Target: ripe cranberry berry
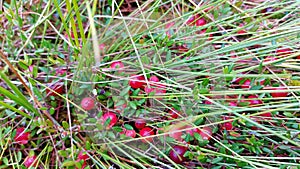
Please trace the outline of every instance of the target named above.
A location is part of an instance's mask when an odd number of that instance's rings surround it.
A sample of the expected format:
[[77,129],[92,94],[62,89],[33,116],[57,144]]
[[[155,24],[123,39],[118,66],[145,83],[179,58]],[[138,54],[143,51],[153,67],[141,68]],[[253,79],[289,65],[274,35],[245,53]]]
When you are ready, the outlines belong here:
[[195,25],[196,20],[199,18],[199,15],[194,15],[190,17],[187,22],[188,25],[191,26]]
[[100,120],[102,121],[103,125],[104,125],[107,120],[110,119],[110,123],[108,124],[108,128],[112,128],[117,122],[118,118],[117,118],[116,114],[112,113],[113,112],[109,112],[107,113],[106,113],[102,116]]
[[249,100],[250,104],[250,105],[263,104],[263,102],[257,98],[259,97],[255,95],[251,95],[247,97],[249,98],[247,99],[251,99]]
[[[288,93],[289,92],[277,92],[275,93],[270,93],[273,98],[283,97],[287,97]],[[273,90],[283,90],[287,89],[283,86],[279,86],[281,87],[275,87],[271,89]]]
[[[232,130],[233,128],[232,121],[228,122],[226,122],[221,125],[221,128],[225,130]],[[225,117],[222,119],[226,120],[231,119],[229,117]]]
[[137,129],[141,129],[145,127],[146,123],[146,121],[142,119],[137,119],[135,122],[135,126]]
[[241,88],[249,89],[251,87],[250,83],[251,85],[251,81],[252,80],[248,79],[246,80],[245,80],[243,84],[242,83]]
[[143,75],[133,75],[130,77],[129,84],[133,89],[142,88],[145,83],[144,82],[145,79]]
[[30,133],[31,132],[27,132],[23,131],[26,129],[23,127],[18,128],[16,130],[16,134],[14,138],[14,141],[20,144],[27,144],[29,139]]
[[272,117],[272,114],[269,112],[265,113],[264,113],[259,116],[262,116],[268,118]]
[[155,86],[158,84],[154,84],[157,82],[159,82],[159,78],[157,76],[153,75],[149,78],[149,81],[151,82],[155,82],[155,83],[150,83],[151,86],[153,86],[151,85]]
[[172,128],[169,132],[169,137],[171,137],[179,141],[183,141],[182,135],[183,135],[182,131],[179,131],[182,129],[178,128]]
[[[55,84],[53,85],[52,85],[49,87],[50,89],[47,88],[46,91],[47,96],[57,96],[57,94],[55,93],[62,94],[63,94],[64,90],[64,88],[62,84]],[[55,91],[57,93],[52,92]],[[52,89],[53,91],[49,90]]]
[[117,61],[113,62],[110,66],[111,69],[120,69],[124,68],[124,64],[120,61]]
[[[149,127],[144,127],[146,128],[141,129],[139,133],[141,137],[147,137],[153,135],[154,135],[154,133],[153,129]],[[151,138],[146,138],[141,140],[142,142],[147,143],[148,140],[149,142],[153,141],[153,138],[149,137]]]
[[198,26],[202,26],[206,24],[206,20],[203,18],[199,18],[201,19],[196,20],[195,25]]
[[209,127],[205,127],[201,129],[199,133],[201,136],[203,140],[210,140],[212,136],[212,129]]
[[93,98],[89,97],[85,97],[87,98],[83,98],[81,102],[81,106],[83,109],[88,111],[89,110],[93,109],[95,105]]
[[170,110],[169,111],[169,115],[170,119],[175,119],[180,115],[178,114],[182,114],[180,112],[173,108]]
[[31,156],[27,156],[24,162],[25,167],[27,168],[32,167],[36,167],[38,163],[38,160],[36,160],[37,158],[37,156],[33,155]]
[[280,48],[276,50],[277,55],[282,56],[286,56],[292,53],[292,50],[289,48]]
[[187,149],[186,147],[180,146],[176,145],[178,146],[174,146],[170,152],[169,156],[171,160],[178,164],[180,164],[186,160],[186,158],[184,156],[185,152],[186,154]]
[[233,101],[231,101],[230,103],[229,101],[229,106],[236,107],[237,106],[237,102]]
[[125,134],[128,138],[129,137],[135,138],[136,137],[136,133],[135,130],[126,130]]
[[[84,169],[87,165],[86,159],[87,161],[89,158],[90,157],[86,154],[83,154],[82,150],[78,155],[76,162],[81,162],[79,161],[83,160],[83,162],[81,166],[81,169]],[[77,166],[76,169],[79,169]]]

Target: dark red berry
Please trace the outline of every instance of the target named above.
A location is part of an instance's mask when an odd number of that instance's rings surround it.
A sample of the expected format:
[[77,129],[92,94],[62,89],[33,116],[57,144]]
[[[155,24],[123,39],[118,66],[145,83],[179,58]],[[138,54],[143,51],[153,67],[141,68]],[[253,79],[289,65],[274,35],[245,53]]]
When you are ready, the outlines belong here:
[[282,56],[286,56],[292,53],[292,50],[289,48],[280,48],[276,50],[277,55]]
[[37,157],[38,156],[33,155],[31,156],[26,157],[25,162],[24,160],[24,164],[26,168],[32,167],[36,167],[38,163],[37,159],[36,161]]
[[169,117],[172,117],[169,119],[175,119],[180,115],[178,114],[182,114],[180,112],[173,108],[170,110],[169,111]]
[[[47,96],[57,96],[57,94],[55,93],[62,94],[63,94],[64,90],[64,88],[62,84],[55,84],[53,85],[52,85],[49,87],[50,89],[47,88],[46,90]],[[52,92],[55,91],[57,93]],[[49,90],[52,89],[53,91]]]
[[16,134],[14,138],[14,141],[20,144],[27,144],[29,140],[30,133],[29,132],[25,132],[25,128],[23,127],[18,128],[16,130]]
[[[226,122],[221,125],[221,128],[225,130],[232,130],[233,128],[232,121],[228,122]],[[222,118],[225,120],[229,120],[231,118],[227,117]]]
[[145,83],[144,81],[145,79],[143,75],[133,75],[130,77],[129,84],[130,86],[135,89],[140,88],[142,88]]
[[85,98],[83,98],[81,102],[81,106],[83,109],[88,111],[89,110],[93,109],[95,105],[93,98],[87,97]]
[[[153,135],[154,135],[154,133],[153,129],[149,127],[144,127],[146,128],[141,129],[139,133],[141,137],[147,137]],[[147,143],[148,140],[150,142],[153,141],[153,138],[151,137],[147,138],[141,140],[142,142]]]
[[116,115],[117,114],[115,114],[111,112],[107,112],[109,113],[105,113],[101,118],[101,120],[103,124],[104,125],[107,120],[110,119],[110,123],[108,124],[108,128],[111,128],[112,127],[117,123],[118,119]]
[[146,121],[142,119],[137,119],[135,122],[135,126],[137,129],[141,129],[145,127],[146,123]]
[[187,149],[186,147],[180,146],[176,145],[178,146],[174,146],[170,152],[169,156],[171,160],[178,164],[180,164],[186,160],[186,158],[184,156],[185,152],[186,154]]

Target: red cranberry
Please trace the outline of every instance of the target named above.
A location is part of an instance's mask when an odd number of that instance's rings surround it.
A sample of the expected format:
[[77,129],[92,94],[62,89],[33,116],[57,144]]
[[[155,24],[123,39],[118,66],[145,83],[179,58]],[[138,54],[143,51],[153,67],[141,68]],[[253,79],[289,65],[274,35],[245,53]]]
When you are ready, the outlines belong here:
[[137,119],[135,122],[135,126],[137,129],[141,129],[145,127],[146,125],[146,121],[142,119]]
[[110,66],[111,69],[120,69],[124,68],[124,64],[120,61],[117,61],[113,62]]
[[130,78],[129,84],[132,88],[136,89],[138,88],[142,88],[145,83],[144,84],[144,80],[145,80],[143,75],[132,75]]
[[[139,133],[141,136],[142,137],[147,137],[153,135],[154,135],[154,133],[153,129],[149,127],[144,127],[146,128],[141,129]],[[151,138],[146,138],[141,140],[142,142],[147,143],[148,140],[149,142],[153,141],[153,138],[149,137]]]
[[237,103],[233,101],[231,101],[230,103],[229,101],[229,106],[236,107],[237,105]]
[[176,145],[178,146],[174,146],[172,150],[170,152],[169,156],[171,160],[178,164],[180,164],[186,160],[186,158],[184,156],[185,152],[186,154],[187,149],[186,147],[180,146]]
[[93,98],[89,97],[85,97],[87,98],[83,98],[81,102],[81,107],[85,110],[87,111],[93,109],[95,105]]
[[180,112],[173,108],[170,110],[169,111],[169,115],[171,118],[169,119],[175,119],[180,115],[178,114],[182,114]]
[[276,50],[276,53],[280,56],[286,56],[292,53],[292,50],[289,48],[280,48]]
[[181,129],[174,128],[176,129],[171,129],[169,132],[169,136],[179,141],[183,141],[182,136],[182,131],[178,131]]
[[78,155],[77,159],[80,160],[85,160],[89,159],[89,157],[85,152],[81,151],[80,152]]
[[272,114],[269,112],[265,113],[264,113],[259,116],[261,116],[269,118],[272,117]]
[[[221,128],[227,130],[232,130],[233,128],[232,121],[228,122],[226,122],[221,125]],[[231,118],[227,117],[222,118],[225,120],[229,120]]]
[[31,166],[32,167],[36,167],[38,163],[38,160],[36,160],[37,158],[37,156],[33,155],[34,156],[30,156],[26,157],[25,161],[24,162],[25,167],[28,168]]
[[154,84],[157,82],[159,82],[159,78],[157,76],[153,75],[149,78],[149,81],[151,82],[155,82],[155,83],[151,83],[149,84],[155,86],[158,84]]
[[108,124],[108,128],[111,128],[117,123],[118,119],[116,115],[117,114],[111,113],[113,112],[110,112],[106,113],[102,116],[100,120],[101,120],[104,125],[105,123],[108,119],[110,119],[110,123]]
[[135,130],[126,130],[125,133],[126,136],[129,137],[135,138],[136,137],[136,133]]
[[250,87],[251,82],[252,81],[248,79],[246,80],[245,81],[241,86],[241,88],[245,88],[249,89],[251,86]]
[[206,24],[206,20],[203,18],[201,18],[197,20],[195,24],[197,25],[195,26],[202,26]]
[[[198,128],[194,128],[192,129],[186,130],[186,133],[191,134],[189,135],[194,136],[194,133],[198,133],[199,134],[201,130]],[[189,126],[185,126],[185,128],[192,128],[192,126],[188,125]]]
[[[59,84],[53,84],[55,85],[51,85],[49,88],[50,88],[50,89],[48,89],[48,88],[46,90],[47,96],[57,96],[57,94],[56,94],[57,92],[59,94],[63,94],[64,90],[64,89],[63,85]],[[51,89],[54,91],[56,92],[55,94],[54,92],[50,90]]]
[[104,45],[103,43],[99,45],[99,49],[102,50],[106,49],[105,48],[105,43]]
[[267,56],[264,60],[264,62],[271,62],[277,60],[277,58],[272,56]]
[[[288,93],[289,92],[277,92],[275,93],[270,93],[273,98],[283,97],[287,97]],[[280,87],[275,87],[271,89],[273,90],[285,90],[286,88],[282,86]]]
[[212,136],[212,129],[209,127],[205,127],[201,129],[199,134],[200,134],[203,140],[210,140]]
[[250,104],[250,105],[263,104],[263,102],[262,101],[257,99],[259,97],[255,95],[251,95],[247,98],[251,100],[249,100]]
[[188,25],[191,26],[195,25],[196,20],[199,18],[199,15],[194,15],[190,17],[187,22]]
[[14,141],[20,144],[27,144],[29,139],[30,134],[29,132],[25,132],[25,128],[23,127],[18,128],[16,130],[16,134],[14,138]]

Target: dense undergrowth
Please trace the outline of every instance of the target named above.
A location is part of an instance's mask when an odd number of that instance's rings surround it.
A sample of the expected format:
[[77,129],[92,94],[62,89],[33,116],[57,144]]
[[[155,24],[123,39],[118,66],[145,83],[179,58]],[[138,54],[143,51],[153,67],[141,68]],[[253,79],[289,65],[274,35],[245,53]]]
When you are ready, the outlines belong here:
[[292,0],[279,0],[265,1],[261,0],[235,1],[216,0],[208,1],[134,1],[130,0],[116,1],[63,1],[59,0],[45,1],[11,1],[3,1],[3,8],[0,14],[0,38],[1,42],[0,83],[0,168],[200,168],[224,169],[231,168],[300,168],[300,118],[300,87],[300,24],[300,1]]

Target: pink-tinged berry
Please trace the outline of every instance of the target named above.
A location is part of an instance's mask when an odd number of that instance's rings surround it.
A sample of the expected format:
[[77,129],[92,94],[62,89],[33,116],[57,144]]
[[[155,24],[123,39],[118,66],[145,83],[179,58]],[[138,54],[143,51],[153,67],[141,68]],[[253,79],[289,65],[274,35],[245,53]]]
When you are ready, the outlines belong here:
[[100,50],[104,50],[105,48],[105,44],[100,44],[99,47]]
[[129,84],[133,89],[142,88],[145,83],[144,81],[145,79],[143,75],[133,75],[130,77]]
[[101,120],[103,125],[104,125],[107,120],[110,119],[110,123],[108,124],[108,128],[111,128],[117,123],[118,119],[116,115],[116,114],[109,112],[107,113],[106,113],[102,116],[100,120]]
[[198,26],[204,26],[206,24],[206,20],[204,18],[200,18],[197,20],[196,21],[195,25]]
[[78,155],[77,159],[81,160],[85,160],[89,159],[89,157],[85,152],[81,151],[80,152]]
[[251,80],[250,79],[246,79],[248,80],[245,80],[243,84],[242,83],[241,88],[248,89],[251,87],[250,83],[251,85]]
[[94,99],[90,97],[85,97],[87,98],[83,98],[81,102],[81,107],[85,110],[87,111],[93,109],[95,105]]
[[110,66],[111,69],[120,69],[124,68],[124,64],[120,61],[117,61],[113,62]]
[[236,107],[237,106],[237,102],[231,101],[230,103],[229,101],[229,106]]
[[38,156],[33,155],[31,156],[27,156],[24,162],[24,164],[26,168],[33,167],[37,167],[38,162],[37,157]]
[[135,130],[126,130],[125,133],[126,136],[129,137],[135,138],[136,137],[136,133]]
[[18,128],[16,130],[16,134],[14,138],[14,141],[20,144],[27,144],[29,140],[30,133],[29,132],[25,132],[25,128],[23,127]]
[[259,97],[255,95],[250,95],[248,98],[251,106],[252,105],[263,104],[263,102],[257,98]]

